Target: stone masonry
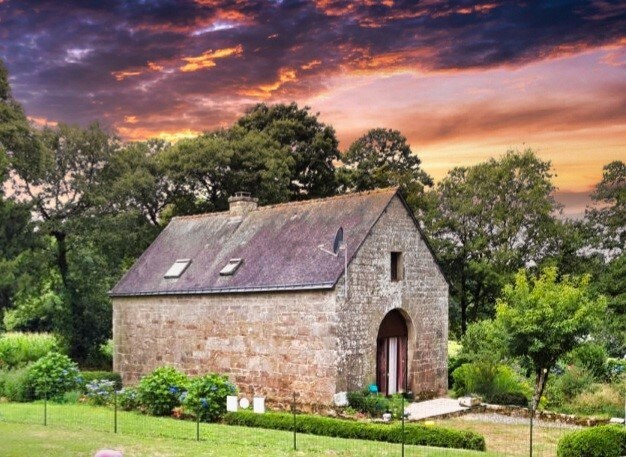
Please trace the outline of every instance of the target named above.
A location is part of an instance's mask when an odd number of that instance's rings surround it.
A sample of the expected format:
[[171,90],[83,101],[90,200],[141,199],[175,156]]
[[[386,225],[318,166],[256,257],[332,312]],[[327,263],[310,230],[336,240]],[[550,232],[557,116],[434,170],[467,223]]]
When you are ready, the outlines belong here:
[[[114,369],[122,374],[124,384],[133,384],[143,375],[160,366],[172,365],[192,375],[215,372],[227,374],[245,396],[260,395],[275,403],[286,402],[296,391],[302,404],[330,404],[334,393],[359,389],[376,381],[376,340],[380,324],[389,310],[400,309],[408,328],[409,387],[417,396],[430,397],[447,392],[448,286],[402,200],[396,194],[380,216],[350,262],[348,270],[348,298],[345,297],[345,275],[333,289],[234,293],[113,297]],[[393,250],[403,253],[404,279],[390,282],[390,254]]]

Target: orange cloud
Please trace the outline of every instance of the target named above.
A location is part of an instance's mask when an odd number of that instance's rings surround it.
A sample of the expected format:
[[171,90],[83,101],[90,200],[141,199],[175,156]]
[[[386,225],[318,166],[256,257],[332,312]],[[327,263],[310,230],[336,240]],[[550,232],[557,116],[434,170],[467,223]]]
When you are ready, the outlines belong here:
[[129,71],[124,70],[120,71],[115,71],[110,73],[115,77],[116,81],[122,81],[127,78],[130,77],[137,76],[142,74],[142,71]]
[[124,120],[125,123],[134,124],[138,122],[138,120],[137,116],[126,116],[125,115]]
[[179,69],[184,72],[192,72],[207,68],[210,68],[216,66],[215,60],[218,59],[233,56],[233,55],[237,56],[243,54],[243,49],[242,45],[235,46],[237,47],[220,49],[215,51],[211,50],[205,52],[201,55],[196,57],[185,57],[181,59],[188,63],[184,65]]
[[281,68],[278,75],[278,79],[274,82],[270,84],[260,85],[255,88],[248,89],[241,92],[240,94],[265,99],[271,97],[272,93],[278,90],[286,84],[297,80],[297,75],[296,70],[288,68]]
[[[38,127],[55,126],[59,125],[56,121],[52,121],[47,119],[43,117],[28,116],[28,120],[33,124]],[[0,0],[0,3],[2,3],[2,0]]]
[[301,66],[301,69],[305,70],[309,70],[314,68],[322,64],[322,61],[320,60],[313,60],[308,63]]
[[155,71],[163,71],[164,67],[153,62],[149,61],[148,61],[147,65],[150,70]]

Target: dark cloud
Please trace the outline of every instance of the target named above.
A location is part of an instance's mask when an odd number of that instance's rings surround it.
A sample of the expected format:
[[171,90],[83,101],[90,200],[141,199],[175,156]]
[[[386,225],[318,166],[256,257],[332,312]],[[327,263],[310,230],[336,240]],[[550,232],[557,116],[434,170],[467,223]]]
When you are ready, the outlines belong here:
[[[449,70],[515,65],[617,42],[626,36],[626,10],[620,1],[518,2],[493,1],[471,2],[366,0],[362,2],[325,0],[307,1],[246,1],[242,0],[154,1],[83,1],[6,0],[0,3],[0,56],[10,69],[15,95],[32,115],[63,121],[84,122],[104,117],[119,125],[126,116],[135,116],[144,127],[178,121],[182,110],[187,110],[190,126],[208,125],[220,116],[233,117],[234,110],[215,107],[238,98],[241,102],[312,94],[324,87],[327,76],[353,70],[366,71],[394,68],[416,68],[424,71]],[[438,126],[432,135],[447,134],[450,126]]]

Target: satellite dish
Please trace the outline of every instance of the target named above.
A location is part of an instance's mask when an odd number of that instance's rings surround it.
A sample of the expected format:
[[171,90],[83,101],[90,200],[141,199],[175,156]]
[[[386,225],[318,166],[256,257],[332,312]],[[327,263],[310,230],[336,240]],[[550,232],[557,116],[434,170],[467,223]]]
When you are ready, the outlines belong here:
[[248,399],[244,397],[245,398],[241,398],[239,402],[239,406],[243,409],[245,409],[249,408],[250,404],[249,400]]
[[343,243],[343,228],[341,227],[337,230],[333,244],[333,253],[336,254],[338,253],[339,249]]

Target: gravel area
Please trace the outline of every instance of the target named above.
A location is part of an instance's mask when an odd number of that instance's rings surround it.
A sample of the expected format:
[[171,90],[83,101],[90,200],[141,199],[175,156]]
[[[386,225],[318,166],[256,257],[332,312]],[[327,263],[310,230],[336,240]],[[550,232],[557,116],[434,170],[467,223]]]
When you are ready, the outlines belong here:
[[[518,425],[529,425],[529,419],[527,418],[510,416],[491,413],[477,414],[479,413],[469,413],[458,417],[457,420],[477,421],[501,424]],[[547,428],[574,429],[582,428],[581,426],[564,423],[539,420],[540,419],[534,419],[534,426],[538,427]]]

